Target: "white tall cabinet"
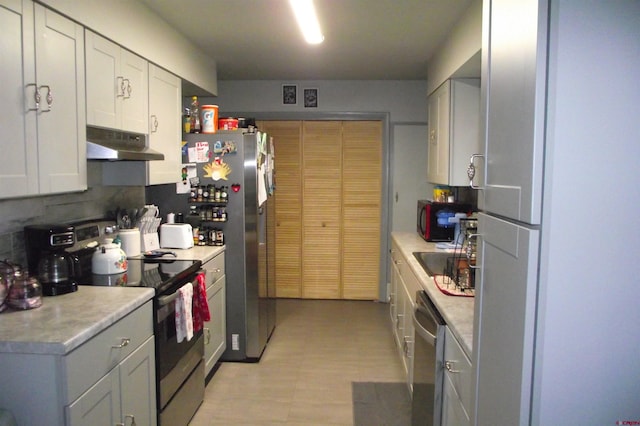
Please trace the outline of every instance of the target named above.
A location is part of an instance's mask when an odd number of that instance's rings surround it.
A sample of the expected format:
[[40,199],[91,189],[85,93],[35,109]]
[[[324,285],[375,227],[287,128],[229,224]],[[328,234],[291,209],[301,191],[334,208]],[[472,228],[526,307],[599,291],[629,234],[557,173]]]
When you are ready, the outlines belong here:
[[633,244],[611,251],[621,241],[637,241],[640,232],[635,226],[608,226],[612,204],[601,202],[602,194],[615,201],[615,211],[636,211],[640,194],[637,183],[640,178],[637,159],[640,155],[638,110],[640,91],[636,72],[640,67],[640,2],[521,1],[495,0],[483,2],[482,96],[486,119],[484,161],[478,163],[484,181],[480,199],[478,263],[481,267],[476,291],[473,360],[475,372],[475,398],[474,425],[552,425],[566,423],[594,425],[637,420],[640,416],[637,346],[640,324],[636,298],[628,296],[637,290],[637,271],[622,266],[634,263],[639,251]]
[[82,27],[70,20],[29,0],[0,0],[0,32],[2,39],[0,50],[3,74],[0,94],[3,100],[0,117],[1,138],[0,143],[3,153],[3,166],[0,172],[0,198],[77,191],[87,189],[86,175],[84,36]]

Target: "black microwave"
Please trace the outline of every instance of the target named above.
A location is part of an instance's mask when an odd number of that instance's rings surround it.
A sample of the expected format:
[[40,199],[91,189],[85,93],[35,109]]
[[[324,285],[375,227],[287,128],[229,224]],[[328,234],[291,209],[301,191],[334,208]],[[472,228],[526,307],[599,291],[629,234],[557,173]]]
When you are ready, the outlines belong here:
[[471,213],[471,205],[462,203],[444,203],[427,200],[418,200],[417,207],[417,231],[420,236],[427,241],[432,242],[453,241],[455,234],[455,224],[447,222],[446,218],[452,216],[456,213]]

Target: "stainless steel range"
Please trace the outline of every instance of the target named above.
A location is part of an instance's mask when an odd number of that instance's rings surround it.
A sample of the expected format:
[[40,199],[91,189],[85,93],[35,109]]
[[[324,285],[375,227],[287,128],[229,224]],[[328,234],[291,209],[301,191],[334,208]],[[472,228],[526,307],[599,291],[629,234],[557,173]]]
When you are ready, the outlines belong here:
[[174,260],[171,255],[150,259],[139,259],[129,258],[127,272],[110,275],[94,275],[91,270],[91,259],[99,242],[116,230],[114,221],[92,221],[75,225],[76,244],[66,250],[77,256],[80,267],[77,279],[80,285],[93,285],[155,288],[156,293],[153,300],[154,312],[154,327],[156,362],[156,395],[159,425],[187,425],[203,401],[204,393],[204,339],[202,330],[196,332],[190,340],[177,341],[175,317],[175,300],[181,287],[188,282],[194,282],[198,274],[202,273],[200,260]]

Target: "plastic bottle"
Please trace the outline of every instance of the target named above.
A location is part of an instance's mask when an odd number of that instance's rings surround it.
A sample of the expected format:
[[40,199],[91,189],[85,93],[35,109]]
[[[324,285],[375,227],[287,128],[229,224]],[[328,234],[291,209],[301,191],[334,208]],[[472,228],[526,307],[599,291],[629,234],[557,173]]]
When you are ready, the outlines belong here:
[[197,96],[193,96],[190,111],[191,109],[191,133],[200,133],[201,129],[200,110],[199,104]]

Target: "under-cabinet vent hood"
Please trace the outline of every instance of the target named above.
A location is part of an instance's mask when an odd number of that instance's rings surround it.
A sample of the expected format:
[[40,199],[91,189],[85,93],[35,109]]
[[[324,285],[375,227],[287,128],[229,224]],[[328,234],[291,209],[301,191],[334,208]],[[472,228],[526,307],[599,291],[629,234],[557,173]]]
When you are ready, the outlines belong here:
[[146,135],[92,127],[87,127],[87,160],[108,160],[112,161],[125,160],[136,161],[159,160],[164,160],[164,154],[149,149],[146,145]]

